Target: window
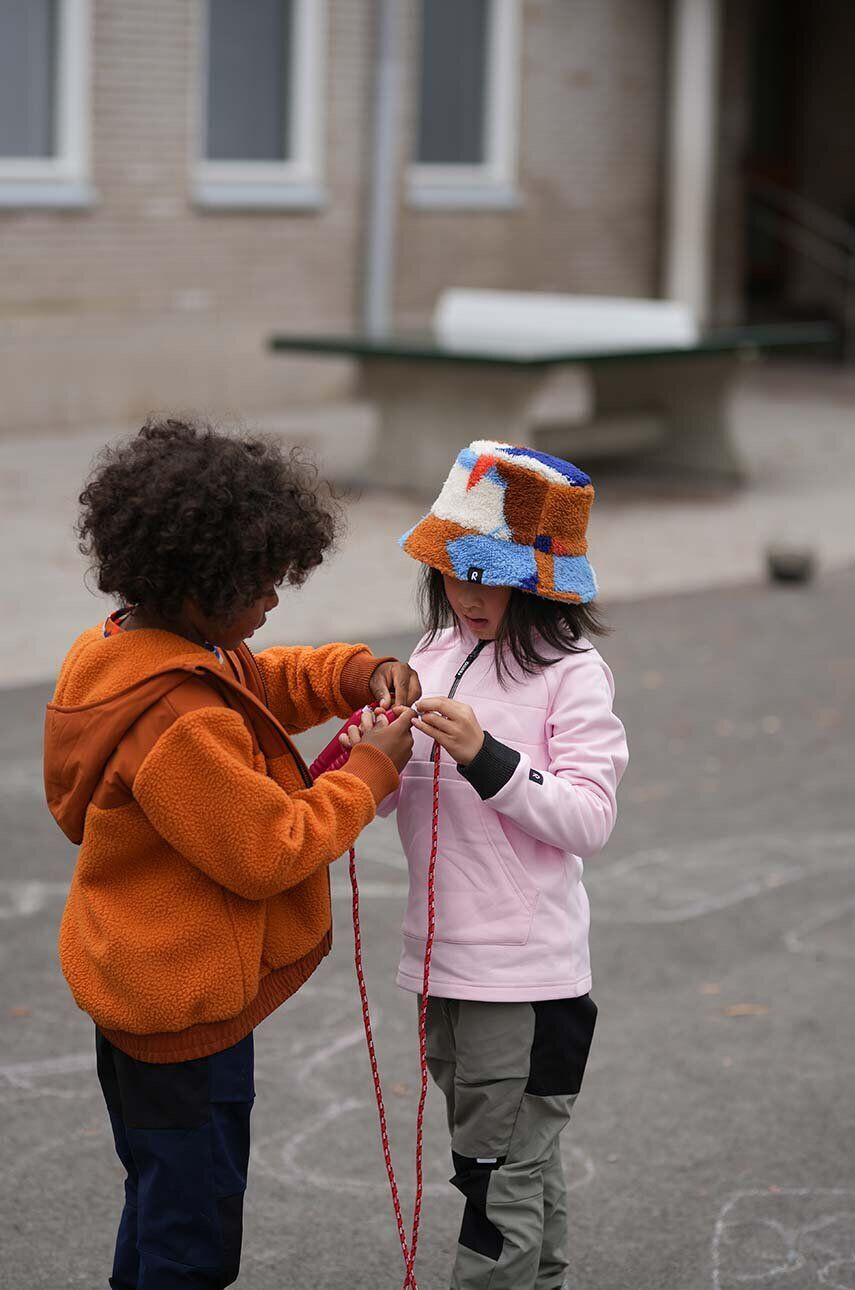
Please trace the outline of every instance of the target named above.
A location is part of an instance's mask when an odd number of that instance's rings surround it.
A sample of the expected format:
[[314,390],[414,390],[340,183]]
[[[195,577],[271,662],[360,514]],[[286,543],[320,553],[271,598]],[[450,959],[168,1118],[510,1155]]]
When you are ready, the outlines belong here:
[[0,205],[88,205],[94,198],[88,179],[90,0],[0,0]]
[[324,201],[320,185],[320,148],[325,0],[203,0],[206,38],[200,128],[201,146],[196,178],[196,198],[204,205],[240,208],[319,205]]
[[519,55],[519,0],[421,0],[421,58],[415,154],[409,173],[409,197],[414,204],[428,206],[499,207],[516,205],[515,181]]

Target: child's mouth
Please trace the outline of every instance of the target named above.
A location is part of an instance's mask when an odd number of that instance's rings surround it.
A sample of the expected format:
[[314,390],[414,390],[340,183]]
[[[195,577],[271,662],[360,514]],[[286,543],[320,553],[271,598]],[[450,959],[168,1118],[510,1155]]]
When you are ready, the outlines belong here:
[[482,627],[487,625],[488,620],[484,618],[474,618],[467,615],[463,615],[468,623],[474,627]]

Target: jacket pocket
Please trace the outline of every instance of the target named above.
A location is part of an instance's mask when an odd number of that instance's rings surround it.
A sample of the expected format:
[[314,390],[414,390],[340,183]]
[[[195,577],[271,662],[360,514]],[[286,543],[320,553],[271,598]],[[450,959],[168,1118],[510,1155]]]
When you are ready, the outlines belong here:
[[[509,843],[494,812],[483,806],[467,784],[442,777],[436,873],[436,941],[449,943],[499,945],[522,945],[528,941],[538,894]],[[425,774],[410,774],[403,782],[398,811],[399,827],[410,870],[409,898],[403,929],[405,935],[425,939],[427,924],[427,879],[431,845],[431,779]]]

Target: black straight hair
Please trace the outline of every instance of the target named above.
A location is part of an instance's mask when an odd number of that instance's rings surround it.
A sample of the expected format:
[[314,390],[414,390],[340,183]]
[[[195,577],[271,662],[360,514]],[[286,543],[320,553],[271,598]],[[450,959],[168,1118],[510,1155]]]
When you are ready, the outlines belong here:
[[[504,688],[512,675],[508,662],[509,654],[525,675],[534,675],[539,669],[557,662],[564,654],[586,652],[587,646],[578,644],[583,637],[608,635],[612,631],[593,602],[578,604],[548,599],[513,588],[496,636],[495,663],[497,679]],[[430,566],[422,565],[417,590],[419,609],[426,635],[425,644],[430,644],[442,629],[451,625],[459,636],[460,626],[446,594],[442,572]],[[557,652],[554,657],[545,657],[540,653],[536,636]]]

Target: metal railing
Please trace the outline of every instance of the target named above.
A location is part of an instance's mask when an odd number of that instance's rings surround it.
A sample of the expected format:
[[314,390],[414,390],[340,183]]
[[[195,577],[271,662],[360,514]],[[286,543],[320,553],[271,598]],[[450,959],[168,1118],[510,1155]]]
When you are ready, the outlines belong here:
[[842,326],[844,355],[851,361],[855,360],[855,229],[845,220],[821,207],[798,193],[764,182],[755,182],[749,185],[749,218],[751,227],[764,233],[801,254],[807,260],[828,272],[836,281],[840,295],[840,317]]

